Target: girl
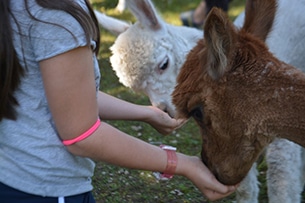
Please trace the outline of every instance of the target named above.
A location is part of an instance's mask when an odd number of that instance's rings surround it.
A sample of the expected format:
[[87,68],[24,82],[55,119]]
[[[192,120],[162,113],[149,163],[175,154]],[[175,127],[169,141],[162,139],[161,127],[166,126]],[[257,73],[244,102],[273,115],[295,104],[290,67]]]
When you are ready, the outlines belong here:
[[2,203],[34,202],[94,202],[91,192],[92,188],[91,179],[94,169],[94,161],[101,161],[129,168],[164,172],[163,176],[169,177],[175,174],[186,176],[211,200],[222,198],[236,190],[234,186],[225,186],[219,183],[202,162],[197,158],[154,146],[124,133],[106,123],[99,121],[107,119],[138,120],[148,123],[161,133],[166,134],[181,126],[183,122],[171,118],[165,113],[155,107],[137,105],[118,99],[99,91],[99,69],[96,57],[99,49],[99,32],[96,20],[88,0],[0,0],[0,7],[0,65],[0,95],[1,99],[0,108],[0,198]]

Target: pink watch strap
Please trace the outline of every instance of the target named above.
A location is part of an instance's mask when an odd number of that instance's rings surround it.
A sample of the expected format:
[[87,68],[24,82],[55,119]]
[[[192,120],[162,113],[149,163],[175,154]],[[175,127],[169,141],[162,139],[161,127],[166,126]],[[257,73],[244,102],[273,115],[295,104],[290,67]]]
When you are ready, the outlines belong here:
[[175,172],[177,165],[177,161],[176,148],[174,147],[169,146],[165,145],[161,145],[160,147],[167,152],[167,165],[165,171],[160,175],[164,178],[168,178],[168,179],[172,178]]

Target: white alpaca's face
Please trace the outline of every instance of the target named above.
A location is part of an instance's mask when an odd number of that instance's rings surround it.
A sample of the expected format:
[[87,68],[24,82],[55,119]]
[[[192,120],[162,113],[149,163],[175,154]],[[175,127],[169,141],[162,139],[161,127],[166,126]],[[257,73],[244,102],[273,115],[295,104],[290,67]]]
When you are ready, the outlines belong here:
[[[141,92],[147,95],[153,105],[169,113],[172,118],[175,114],[175,109],[172,103],[171,94],[173,91],[176,84],[176,78],[185,59],[188,52],[196,43],[199,37],[201,37],[202,33],[198,31],[198,37],[194,39],[194,35],[184,35],[182,34],[178,37],[174,35],[172,30],[164,28],[164,29],[157,31],[147,30],[138,23],[132,26],[118,37],[111,49],[113,55],[110,58],[112,66],[123,85],[132,89],[137,92]],[[176,26],[175,29],[179,30]],[[186,29],[184,26],[183,31]]]
[[[171,70],[169,69],[172,67],[168,67],[169,70],[164,72],[165,73],[158,75],[161,77],[157,78],[147,78],[147,85],[143,91],[149,98],[151,102],[152,105],[157,107],[168,113],[170,116],[174,117],[175,115],[175,110],[171,100],[171,95],[176,84],[176,78],[177,74]],[[155,79],[152,82],[151,79]]]

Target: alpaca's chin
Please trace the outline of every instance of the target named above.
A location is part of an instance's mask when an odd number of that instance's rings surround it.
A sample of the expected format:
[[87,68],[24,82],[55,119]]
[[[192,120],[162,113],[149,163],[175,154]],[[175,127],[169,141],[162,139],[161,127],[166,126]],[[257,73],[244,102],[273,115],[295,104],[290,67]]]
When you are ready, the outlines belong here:
[[[213,160],[213,155],[210,159],[205,156],[206,157],[202,158],[202,162],[206,165],[213,174],[218,181],[225,185],[235,185],[239,183],[246,177],[254,162],[250,161],[246,163],[247,162],[237,162],[235,158],[229,158],[229,156],[225,159],[223,161],[217,160]],[[205,161],[208,160],[210,161]]]
[[216,179],[220,182],[225,185],[235,185],[239,183],[244,179],[247,174],[241,175],[242,174],[238,174],[238,176],[227,176],[223,174],[219,175],[215,174]]

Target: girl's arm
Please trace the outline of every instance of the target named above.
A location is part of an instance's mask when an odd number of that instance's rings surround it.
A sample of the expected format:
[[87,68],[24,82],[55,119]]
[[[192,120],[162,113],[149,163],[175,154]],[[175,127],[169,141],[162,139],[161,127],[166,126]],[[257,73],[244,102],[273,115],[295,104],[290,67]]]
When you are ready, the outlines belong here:
[[[159,123],[163,123],[170,128],[174,129],[180,125],[180,123],[170,118],[164,113],[150,107],[145,107],[118,100],[103,93],[98,93],[98,100],[96,96],[93,65],[93,54],[90,47],[81,47],[40,62],[40,66],[49,107],[53,117],[58,133],[62,140],[73,139],[89,129],[96,121],[99,115],[103,118],[112,119],[118,118],[128,120],[142,120],[156,126]],[[89,137],[81,141],[67,147],[70,152],[76,155],[92,158],[92,159],[106,162],[124,167],[144,170],[157,171],[161,172],[165,170],[167,163],[167,153],[158,147],[149,144],[141,140],[128,135],[107,124],[102,122],[98,129]],[[178,162],[176,170],[176,174],[185,176],[191,180],[208,198],[213,199],[221,198],[231,193],[236,188],[221,185],[197,157],[192,157],[177,153]]]
[[183,120],[177,120],[172,118],[166,113],[156,107],[150,106],[137,105],[114,97],[110,95],[106,94],[100,91],[98,95],[98,100],[99,112],[100,118],[110,120],[133,120],[142,121],[148,123],[158,131],[163,134],[167,134],[178,128],[182,126],[186,122]]

